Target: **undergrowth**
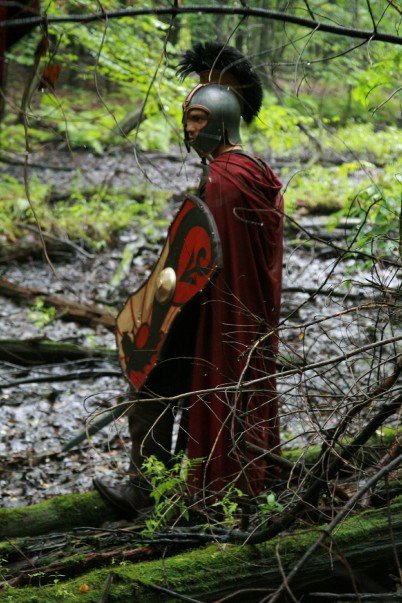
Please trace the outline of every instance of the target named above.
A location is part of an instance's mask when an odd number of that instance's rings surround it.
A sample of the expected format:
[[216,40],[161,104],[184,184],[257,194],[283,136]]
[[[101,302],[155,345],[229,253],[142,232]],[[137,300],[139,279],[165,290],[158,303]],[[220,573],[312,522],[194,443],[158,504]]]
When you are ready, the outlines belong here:
[[[400,158],[390,163],[384,168],[379,168],[366,161],[356,161],[344,163],[338,166],[323,166],[318,164],[308,167],[295,170],[287,168],[282,171],[282,177],[284,181],[288,181],[285,192],[287,211],[291,213],[296,210],[301,208],[310,213],[321,213],[330,214],[341,210],[347,214],[354,200],[374,188],[383,199],[388,199],[388,203],[397,211],[400,199],[400,176],[402,172],[402,161]],[[390,220],[395,218],[390,216]]]
[[273,515],[282,511],[283,507],[273,492],[265,492],[252,500],[243,493],[241,489],[232,483],[209,501],[208,505],[204,505],[192,497],[188,484],[189,473],[200,463],[201,459],[189,459],[185,453],[180,452],[172,460],[169,467],[152,455],[145,460],[142,469],[145,480],[149,483],[154,506],[152,513],[145,521],[145,534],[154,535],[168,526],[185,523],[196,523],[207,530],[215,527],[231,529],[240,524],[244,510],[242,506],[242,501],[247,498],[249,502],[248,510],[253,509],[253,521],[260,525],[271,519]]
[[[301,113],[291,106],[280,105],[267,97],[257,120],[248,128],[244,128],[243,137],[247,147],[265,157],[279,158],[287,164],[280,173],[285,189],[286,212],[291,215],[296,212],[335,214],[335,220],[349,215],[365,221],[365,212],[370,205],[368,223],[374,225],[373,236],[387,234],[399,210],[400,198],[400,175],[402,171],[400,133],[396,127],[375,128],[373,124],[352,122],[340,128],[336,119],[318,121],[312,116]],[[31,151],[43,151],[47,146],[61,143],[66,147],[86,149],[100,155],[113,145],[136,144],[146,150],[168,151],[181,135],[180,112],[168,114],[161,111],[152,114],[126,137],[113,132],[117,122],[133,109],[132,101],[119,93],[109,93],[107,107],[79,87],[74,95],[66,86],[61,99],[45,92],[34,104],[34,108],[28,117],[28,139]],[[157,191],[149,187],[106,190],[101,186],[83,190],[78,177],[73,172],[70,189],[64,200],[54,200],[52,186],[35,176],[29,179],[30,196],[42,230],[62,238],[67,237],[93,250],[98,250],[113,243],[118,232],[133,222],[150,236],[156,231],[161,210],[167,201],[170,193]],[[0,177],[0,234],[4,242],[13,242],[24,234],[23,225],[36,225],[22,182],[4,173]],[[23,126],[9,113],[0,130],[0,146],[9,155],[23,158],[27,143]],[[337,162],[323,165],[319,161],[329,157]],[[366,248],[370,243],[370,235],[365,233],[368,237],[361,243]],[[310,157],[315,158],[315,164],[304,163]],[[371,208],[370,201],[374,201],[375,209]],[[387,248],[395,246],[392,241]]]
[[[117,233],[134,222],[141,232],[145,232],[151,238],[157,235],[159,227],[167,223],[159,214],[171,194],[146,187],[140,188],[132,187],[127,190],[94,188],[82,191],[77,185],[64,200],[52,201],[53,190],[51,186],[40,181],[36,176],[29,180],[30,197],[41,227],[47,233],[76,241],[93,250],[99,250],[113,243]],[[5,239],[12,242],[24,234],[23,225],[37,225],[32,210],[26,197],[24,185],[12,176],[2,175],[2,185],[0,193],[0,235]]]

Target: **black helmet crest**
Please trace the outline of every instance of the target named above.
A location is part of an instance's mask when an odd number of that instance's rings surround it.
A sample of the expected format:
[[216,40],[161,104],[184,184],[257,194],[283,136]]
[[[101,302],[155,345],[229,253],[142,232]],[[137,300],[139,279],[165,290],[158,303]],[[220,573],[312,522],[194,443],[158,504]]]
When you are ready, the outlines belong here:
[[260,78],[249,61],[240,51],[235,48],[221,43],[213,42],[200,43],[195,44],[192,48],[186,51],[180,61],[177,71],[178,76],[182,79],[194,71],[201,76],[201,83],[216,83],[230,86],[236,93],[240,100],[242,117],[246,123],[250,123],[257,115],[261,107],[263,94]]

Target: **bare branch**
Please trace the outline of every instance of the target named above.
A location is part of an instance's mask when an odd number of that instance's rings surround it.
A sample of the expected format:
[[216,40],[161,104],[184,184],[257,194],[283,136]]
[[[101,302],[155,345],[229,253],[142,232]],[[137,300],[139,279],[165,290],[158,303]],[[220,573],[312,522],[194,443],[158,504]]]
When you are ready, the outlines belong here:
[[402,45],[402,37],[388,34],[333,25],[299,17],[282,12],[259,8],[222,6],[201,5],[197,6],[178,6],[159,8],[132,9],[116,11],[104,11],[91,14],[67,15],[60,17],[32,17],[24,19],[16,19],[0,22],[0,28],[11,27],[23,27],[29,25],[40,25],[58,23],[86,23],[97,22],[109,19],[115,19],[148,15],[171,15],[175,17],[182,14],[220,14],[248,16],[258,17],[286,23],[290,23],[311,29],[348,37],[364,39],[368,41],[374,40],[397,45]]
[[296,576],[311,556],[324,542],[331,535],[334,530],[353,508],[360,498],[374,486],[380,479],[389,474],[392,470],[400,465],[402,461],[402,453],[385,467],[381,468],[372,478],[368,480],[365,484],[346,504],[322,532],[322,534],[319,538],[306,552],[300,560],[296,563],[291,571],[286,578],[284,582],[272,597],[263,599],[266,603],[273,603],[277,602],[284,591],[288,590],[289,584]]

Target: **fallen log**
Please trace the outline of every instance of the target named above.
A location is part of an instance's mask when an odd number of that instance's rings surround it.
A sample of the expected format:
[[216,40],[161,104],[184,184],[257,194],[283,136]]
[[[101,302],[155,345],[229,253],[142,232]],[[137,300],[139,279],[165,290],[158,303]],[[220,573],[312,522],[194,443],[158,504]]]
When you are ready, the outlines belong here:
[[140,106],[133,109],[118,122],[116,124],[113,128],[111,132],[111,137],[122,137],[126,138],[129,133],[147,118],[144,113],[144,108],[142,104]]
[[107,521],[117,518],[112,509],[100,496],[96,491],[79,494],[73,494],[56,496],[46,501],[25,507],[11,508],[0,508],[0,538],[6,538],[44,534],[55,530],[59,531],[70,530],[77,526],[98,526]]
[[91,325],[102,325],[113,332],[115,328],[115,315],[109,310],[94,304],[81,304],[60,296],[49,293],[40,289],[24,287],[13,283],[4,278],[0,278],[0,295],[25,303],[32,304],[37,297],[43,298],[45,307],[56,307],[59,312],[58,318],[69,321],[74,321]]
[[34,364],[55,363],[85,359],[107,358],[112,359],[116,358],[116,350],[101,347],[91,348],[80,346],[74,344],[55,341],[43,338],[32,338],[23,340],[0,340],[0,360],[24,366],[30,366]]
[[[101,377],[121,377],[121,371],[108,368],[93,368],[80,369],[70,372],[62,374],[51,374],[50,372],[46,375],[38,375],[6,381],[4,384],[0,384],[0,390],[27,384],[51,383],[78,380],[83,380],[87,379],[92,381]],[[11,402],[11,405],[19,405],[19,403]],[[118,417],[113,416],[113,419]],[[106,426],[109,423],[105,423]]]
[[[240,598],[234,600],[252,600],[252,594],[263,588],[263,597],[282,585],[283,578],[298,562],[305,552],[315,544],[322,534],[323,527],[312,530],[298,530],[292,533],[255,546],[222,545],[216,544],[160,560],[137,563],[111,563],[108,567],[91,571],[69,580],[58,578],[57,583],[45,584],[34,563],[30,572],[31,581],[39,582],[39,587],[5,588],[4,595],[12,597],[13,603],[40,601],[50,603],[62,600],[67,601],[84,595],[87,602],[99,602],[107,591],[107,601],[128,601],[155,602],[163,600],[186,600],[207,602],[240,593]],[[402,554],[402,499],[398,498],[390,507],[388,515],[383,509],[366,511],[346,520],[310,558],[293,589],[294,596],[299,597],[318,590],[365,592],[375,584],[379,590],[391,590],[390,574],[398,575],[397,556]],[[81,563],[85,572],[85,555]],[[282,601],[295,600],[285,596]],[[61,570],[65,575],[66,566]],[[54,580],[54,575],[47,578]]]
[[[33,258],[43,258],[43,244],[39,237],[38,229],[30,225],[16,224],[20,229],[31,230],[35,234],[26,236],[13,243],[0,245],[0,264],[6,264],[11,261],[15,260],[20,262]],[[46,247],[48,254],[52,257],[64,257],[67,255],[71,256],[72,253],[81,255],[85,257],[94,257],[80,246],[71,241],[58,238],[46,232],[41,234],[46,242]]]
[[[44,534],[56,529],[60,531],[84,525],[96,526],[109,519],[114,517],[113,511],[103,501],[96,491],[82,494],[72,494],[53,497],[49,500],[25,507],[9,508],[0,509],[0,538],[11,538]],[[374,437],[370,439],[364,451],[367,462],[378,462],[393,443],[396,437],[402,433],[402,429],[387,428],[383,427]],[[322,452],[320,446],[310,446],[305,449],[297,449],[284,451],[284,456],[292,464],[300,463],[303,468],[308,468],[314,465]],[[377,505],[379,500],[383,501],[389,496],[394,497],[402,491],[402,480],[398,478],[377,489],[372,495]],[[99,517],[94,518],[100,522],[93,523],[94,519],[91,514],[94,509]]]

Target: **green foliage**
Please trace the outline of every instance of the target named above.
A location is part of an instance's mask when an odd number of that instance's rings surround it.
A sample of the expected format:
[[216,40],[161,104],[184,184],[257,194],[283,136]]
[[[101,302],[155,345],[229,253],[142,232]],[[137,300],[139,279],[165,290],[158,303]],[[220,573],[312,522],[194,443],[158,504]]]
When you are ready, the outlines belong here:
[[167,121],[167,117],[161,113],[143,122],[138,132],[135,132],[129,136],[129,139],[134,141],[139,144],[142,149],[146,151],[151,151],[155,149],[161,150],[163,152],[168,152],[171,148],[172,143],[171,138],[171,134],[175,136],[175,143],[179,140],[182,135],[181,131],[174,120]]
[[[301,208],[305,209],[313,213],[333,213],[343,208],[346,203],[351,187],[353,187],[352,178],[356,178],[356,174],[363,168],[362,164],[355,162],[351,162],[339,166],[327,168],[319,165],[315,165],[309,168],[298,170],[296,174],[291,178],[285,193],[285,198],[287,211],[291,212]],[[289,170],[285,170],[284,176]]]
[[[69,139],[75,144],[91,147],[97,152],[102,153],[102,140],[106,142],[111,129],[124,114],[135,107],[143,106],[144,116],[154,122],[154,126],[146,124],[146,132],[140,137],[146,148],[159,148],[159,142],[164,146],[169,142],[170,135],[175,136],[175,128],[165,128],[163,134],[156,134],[160,128],[160,113],[177,120],[179,108],[176,99],[181,90],[184,98],[184,89],[175,77],[174,72],[166,58],[173,49],[165,40],[168,25],[152,16],[145,16],[140,19],[128,19],[111,20],[106,23],[77,24],[73,26],[55,25],[50,30],[60,41],[56,59],[64,68],[73,72],[78,83],[86,87],[88,100],[88,84],[92,81],[92,96],[98,106],[97,113],[93,115],[93,109],[80,111],[78,118],[71,115],[74,108],[73,97],[70,106],[64,95],[58,97],[59,112],[53,116],[60,131],[68,131]],[[122,8],[122,2],[110,1],[102,7],[111,9]],[[54,3],[49,13],[62,14],[63,8]],[[87,10],[100,8],[92,4]],[[48,121],[51,117],[49,111],[45,116]],[[41,111],[47,102],[42,100]],[[47,94],[43,97],[49,99],[52,95]],[[156,135],[153,143],[151,133]],[[118,91],[117,98],[113,91]],[[65,114],[60,117],[60,110]]]
[[[255,152],[285,159],[294,165],[280,174],[285,181],[290,178],[286,193],[287,209],[323,212],[345,211],[349,215],[362,216],[379,188],[381,194],[368,213],[368,223],[377,225],[371,229],[375,242],[385,234],[399,202],[395,179],[388,182],[389,167],[401,154],[400,131],[394,126],[399,109],[397,94],[391,99],[402,65],[402,56],[397,48],[373,42],[354,48],[350,39],[320,32],[302,37],[300,27],[288,24],[287,34],[293,43],[283,44],[283,30],[278,24],[258,19],[251,19],[240,24],[231,41],[251,56],[265,82],[264,102],[259,118],[243,132],[243,139]],[[177,46],[166,41],[170,20],[149,15],[101,22],[49,24],[49,32],[55,36],[56,45],[41,61],[40,70],[49,62],[62,65],[60,82],[56,83],[56,94],[35,92],[28,117],[28,137],[32,150],[41,148],[44,143],[64,141],[72,147],[85,148],[100,155],[112,144],[133,144],[147,150],[167,150],[182,137],[181,102],[194,81],[179,82],[173,73],[179,54],[193,42],[211,38],[211,31],[224,41],[240,23],[238,16],[207,16],[201,20],[197,14],[177,17],[180,28]],[[145,191],[151,205],[142,203],[138,191],[81,191],[77,184],[68,200],[51,203],[51,189],[33,178],[30,182],[30,193],[42,227],[53,234],[71,237],[96,250],[110,243],[114,234],[133,220],[156,236],[155,222],[157,210],[163,203],[153,191]],[[0,147],[22,155],[26,147],[23,125],[14,123],[25,82],[14,78],[13,66],[32,65],[40,32],[34,31],[8,53],[10,98],[6,119],[0,132]],[[12,240],[19,236],[18,223],[35,223],[22,186],[6,176],[0,194],[0,232]],[[346,0],[335,3],[318,3],[313,0],[309,6],[323,20],[366,29],[373,25],[365,3],[355,3],[352,11]],[[99,3],[94,0],[67,0],[63,3],[51,2],[45,9],[49,15],[98,11]],[[134,109],[141,107],[146,119],[126,138],[116,133],[116,124]],[[312,166],[297,172],[302,162],[319,152],[320,148],[324,156],[343,160],[345,165],[332,167]],[[374,14],[380,21],[381,31],[395,32],[394,12],[391,6],[384,13],[373,5]],[[106,10],[126,8],[128,4],[118,0],[105,0],[101,6]],[[290,4],[287,11],[304,16],[304,9]],[[366,250],[371,240],[360,241]],[[376,168],[384,166],[384,175]]]
[[358,236],[354,242],[353,249],[372,254],[377,258],[386,257],[394,257],[397,261],[399,257],[399,216],[402,209],[402,194],[401,190],[402,180],[402,158],[399,161],[386,167],[380,177],[362,187],[355,194],[351,194],[345,207],[335,215],[335,219],[344,218],[358,218],[361,225],[358,232]]
[[[54,36],[55,44],[41,60],[40,72],[49,61],[62,66],[62,76],[56,86],[56,96],[49,92],[34,95],[29,122],[32,142],[40,142],[40,133],[44,127],[48,136],[65,136],[71,145],[88,148],[100,155],[108,144],[123,141],[110,135],[117,121],[135,107],[143,107],[145,120],[133,136],[135,143],[146,149],[166,150],[180,138],[181,101],[192,84],[191,80],[182,85],[175,76],[174,69],[180,52],[194,42],[217,37],[223,41],[233,34],[231,42],[253,57],[262,77],[268,81],[265,104],[260,117],[247,136],[257,152],[263,152],[268,146],[274,153],[287,154],[308,144],[305,134],[299,130],[298,123],[312,129],[321,119],[324,124],[345,123],[349,118],[394,123],[399,111],[398,94],[392,97],[402,66],[402,56],[397,48],[373,42],[352,48],[350,39],[320,32],[312,36],[302,36],[299,27],[288,24],[287,34],[293,43],[283,44],[283,32],[279,24],[255,18],[243,23],[236,15],[205,15],[201,21],[198,14],[176,17],[180,32],[176,47],[166,40],[169,29],[169,19],[145,15],[137,18],[112,19],[90,23],[69,23],[49,24],[49,33]],[[352,11],[346,1],[334,3],[310,3],[319,20],[366,28],[372,27],[372,19],[367,7],[355,3]],[[13,65],[33,65],[36,45],[40,38],[40,31],[34,31],[8,53],[11,74]],[[99,11],[99,2],[67,0],[63,3],[49,2],[44,9],[50,17]],[[372,10],[380,21],[380,30],[395,33],[394,10],[390,7],[383,11],[374,6]],[[17,125],[17,136],[7,136],[4,140],[20,153],[25,148]],[[117,0],[107,0],[101,4],[104,10],[127,9],[127,3]],[[12,83],[10,78],[10,85],[16,85],[15,102],[18,107],[24,82]],[[287,8],[288,12],[305,16],[304,10],[295,4]],[[269,36],[265,35],[269,24]]]
[[67,233],[75,239],[81,240],[88,246],[95,249],[100,249],[110,243],[114,234],[126,227],[135,220],[141,228],[151,228],[151,235],[153,222],[161,208],[166,201],[169,193],[157,191],[145,188],[145,192],[134,188],[127,191],[111,190],[104,190],[98,188],[85,192],[75,189],[67,200],[58,202],[52,210],[53,222],[62,231]]
[[7,570],[3,567],[7,564],[8,560],[8,559],[4,557],[0,557],[0,579],[1,581],[5,581],[7,576]]
[[398,94],[392,97],[393,93],[398,88],[398,84],[402,70],[402,54],[399,48],[395,47],[390,47],[385,54],[379,55],[378,51],[374,54],[366,69],[361,69],[355,72],[355,84],[353,89],[352,98],[362,111],[368,111],[372,114],[377,114],[378,117],[383,119],[388,116],[396,118],[400,113],[400,96],[398,99]]
[[392,126],[376,131],[372,123],[361,124],[352,122],[346,126],[340,128],[336,130],[327,130],[327,137],[323,137],[323,143],[334,151],[343,154],[350,152],[354,154],[359,160],[365,160],[374,162],[378,165],[386,165],[400,158],[402,153],[402,146],[401,131],[397,127]]
[[[48,185],[44,184],[36,177],[29,180],[30,195],[42,229],[57,236],[68,237],[73,240],[84,243],[89,249],[100,249],[111,243],[115,234],[135,221],[142,230],[151,238],[159,237],[159,227],[167,222],[158,215],[171,194],[145,186],[141,189],[132,187],[127,190],[111,190],[98,187],[83,191],[77,182],[66,200],[50,202],[52,191]],[[0,234],[7,235],[8,239],[14,240],[21,235],[20,225],[36,223],[26,196],[24,186],[13,177],[4,175],[0,193]]]
[[[237,28],[232,41],[248,53],[254,56],[262,77],[266,75],[272,62],[278,61],[266,92],[264,106],[259,119],[244,136],[257,152],[263,152],[269,147],[275,154],[290,156],[295,151],[308,146],[309,141],[298,125],[303,125],[321,138],[318,122],[335,125],[352,118],[394,123],[399,110],[397,93],[391,100],[402,65],[402,57],[398,49],[372,42],[369,48],[363,45],[350,52],[350,40],[321,32],[310,39],[301,35],[298,27],[289,24],[288,34],[295,38],[293,44],[282,44],[282,32],[275,23],[270,23],[270,36],[263,36],[268,22],[257,19],[239,25],[239,17],[207,15],[200,21],[198,15],[180,16],[180,34],[177,47],[166,41],[170,19],[159,19],[151,15],[136,18],[111,19],[105,22],[49,24],[49,32],[55,37],[56,45],[42,60],[40,71],[49,62],[62,65],[61,81],[56,86],[56,96],[49,92],[34,95],[29,121],[32,143],[41,143],[41,136],[64,136],[71,146],[91,149],[100,155],[108,145],[122,142],[122,137],[110,135],[117,122],[134,107],[143,107],[145,120],[129,138],[146,150],[167,150],[181,138],[181,101],[192,84],[191,79],[183,85],[175,78],[174,68],[179,53],[193,42],[211,38],[211,30],[223,41]],[[342,24],[356,21],[359,27],[371,27],[371,17],[367,8],[355,6],[353,10],[344,2],[315,6],[313,1],[310,8],[319,12],[319,20],[333,20]],[[32,65],[39,36],[37,31],[14,47],[8,56],[12,64]],[[78,3],[72,0],[61,3],[53,2],[46,6],[48,16],[98,11],[99,3],[88,0]],[[4,138],[10,148],[22,153],[25,144],[18,125],[16,134]],[[381,15],[381,31],[394,32],[395,23],[390,8]],[[108,0],[101,5],[106,10],[126,8],[126,4],[119,0]],[[286,10],[299,14],[297,5]]]
[[[301,208],[313,213],[337,213],[335,218],[350,216],[363,218],[363,214],[367,209],[369,204],[374,203],[368,216],[368,225],[380,222],[384,225],[388,223],[388,228],[394,226],[398,215],[400,199],[400,171],[402,167],[402,163],[400,159],[397,163],[391,163],[383,170],[378,170],[371,164],[367,162],[351,162],[328,168],[318,165],[297,172],[290,181],[285,192],[285,196],[287,211],[292,212]],[[373,212],[376,206],[377,213]]]
[[174,519],[181,518],[188,520],[189,516],[188,501],[187,477],[189,472],[198,462],[197,460],[190,461],[184,453],[179,453],[169,469],[153,455],[147,457],[143,464],[143,470],[145,477],[152,487],[151,495],[154,500],[155,506],[151,517],[145,520],[147,533],[153,533],[166,525]]
[[38,329],[42,329],[45,326],[50,323],[56,318],[57,312],[56,307],[46,307],[44,299],[40,297],[37,297],[34,304],[31,307],[28,313],[28,318]]
[[[152,454],[144,461],[142,469],[144,475],[151,487],[151,495],[154,500],[155,506],[151,517],[145,520],[146,532],[152,534],[169,524],[176,522],[182,519],[188,520],[191,501],[187,485],[188,474],[200,461],[196,459],[190,461],[184,453],[179,453],[175,458],[173,464],[168,468]],[[212,514],[208,518],[208,527],[211,527],[211,521],[216,525],[232,528],[238,524],[241,518],[242,511],[241,499],[246,496],[241,490],[233,484],[229,484],[216,501],[210,505]],[[256,517],[258,521],[266,520],[268,516],[282,511],[282,506],[277,500],[273,493],[268,493],[264,496],[257,499],[257,513]]]
[[345,161],[350,159],[374,162],[379,165],[384,165],[400,157],[402,150],[400,130],[393,125],[376,130],[373,123],[360,123],[352,121],[346,125],[339,127],[339,117],[331,119],[323,118],[322,122],[307,115],[302,114],[294,108],[272,102],[272,98],[266,97],[259,115],[258,119],[253,122],[249,128],[243,128],[242,137],[245,143],[252,147],[254,152],[264,154],[271,153],[276,157],[281,157],[295,160],[306,151],[310,153],[314,152],[311,141],[304,130],[308,130],[309,134],[320,144],[323,152],[330,155],[339,154],[345,157]]
[[274,493],[271,492],[266,494],[265,500],[261,500],[258,504],[258,514],[264,516],[271,515],[274,513],[283,511],[283,505],[277,501],[276,497]]
[[254,121],[249,128],[243,128],[242,132],[242,136],[245,142],[252,145],[253,149],[256,153],[266,153],[268,149],[277,155],[286,156],[297,149],[299,150],[308,143],[308,137],[298,127],[299,122],[311,127],[312,123],[312,119],[299,114],[294,109],[281,105],[272,102],[272,99],[265,98],[264,102],[257,120]]
[[222,517],[221,521],[219,523],[228,527],[234,527],[239,521],[240,517],[239,515],[241,510],[239,499],[244,496],[243,492],[232,484],[231,483],[225,491],[223,496],[212,505],[212,507],[216,508]]
[[[45,121],[51,126],[55,127],[58,132],[63,135],[68,145],[75,149],[80,147],[91,150],[100,155],[103,153],[104,148],[103,143],[107,139],[114,124],[113,117],[105,113],[104,108],[96,106],[86,110],[81,107],[71,98],[67,101],[57,98],[50,94],[43,94],[40,110],[40,119]],[[30,128],[30,133],[36,129]]]
[[[8,239],[12,241],[16,239],[20,232],[18,228],[18,223],[28,223],[33,221],[32,211],[26,196],[24,186],[13,177],[6,174],[1,174],[0,201],[0,235],[6,235]],[[32,178],[29,183],[30,193],[31,199],[34,206],[44,203],[46,196],[49,187],[41,182],[36,178]]]
[[[26,137],[24,127],[22,124],[10,123],[10,118],[6,122],[1,124],[0,131],[0,149],[7,150],[8,152],[13,151],[17,153],[24,153],[26,146]],[[36,128],[29,128],[28,139],[30,143],[35,146],[48,142],[53,136],[52,132],[51,132]]]

